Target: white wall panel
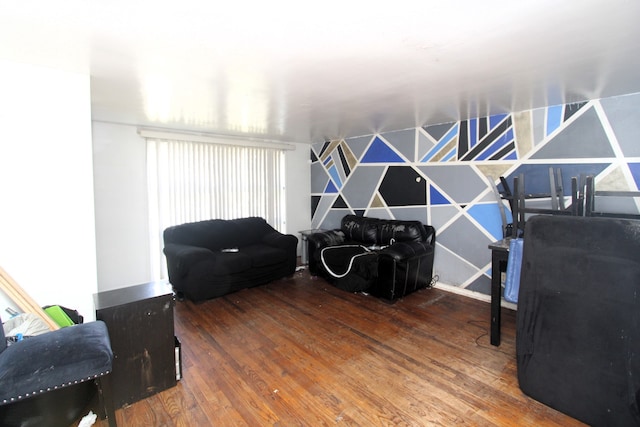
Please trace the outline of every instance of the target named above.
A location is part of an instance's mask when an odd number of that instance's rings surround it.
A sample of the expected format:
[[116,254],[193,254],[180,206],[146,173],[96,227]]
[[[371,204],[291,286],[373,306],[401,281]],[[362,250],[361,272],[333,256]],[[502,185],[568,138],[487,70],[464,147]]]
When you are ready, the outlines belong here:
[[[0,265],[41,305],[58,304],[79,310],[86,319],[94,318],[92,295],[97,291],[94,219],[90,97],[90,76],[0,61]],[[10,303],[5,299],[0,307],[0,313],[6,318],[5,307]]]

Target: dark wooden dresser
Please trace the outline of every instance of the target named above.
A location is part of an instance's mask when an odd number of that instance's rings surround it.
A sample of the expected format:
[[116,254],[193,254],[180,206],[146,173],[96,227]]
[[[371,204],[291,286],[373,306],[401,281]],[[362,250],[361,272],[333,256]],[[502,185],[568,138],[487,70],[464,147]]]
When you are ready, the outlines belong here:
[[102,292],[93,295],[97,319],[105,322],[109,332],[114,358],[111,378],[113,390],[114,403],[117,408],[128,405],[176,385],[179,368],[179,346],[174,334],[174,296],[169,284],[162,282],[149,283]]

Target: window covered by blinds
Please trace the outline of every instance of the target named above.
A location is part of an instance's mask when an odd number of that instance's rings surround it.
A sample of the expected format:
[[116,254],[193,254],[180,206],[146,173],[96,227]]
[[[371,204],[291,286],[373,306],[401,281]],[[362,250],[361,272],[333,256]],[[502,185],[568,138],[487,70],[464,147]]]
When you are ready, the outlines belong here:
[[231,219],[252,216],[262,217],[277,230],[284,230],[285,219],[284,168],[284,153],[282,149],[268,147],[232,145],[193,141],[147,138],[147,166],[152,269],[155,280],[167,278],[166,265],[162,250],[163,245],[162,234],[164,229],[172,225],[210,219]]

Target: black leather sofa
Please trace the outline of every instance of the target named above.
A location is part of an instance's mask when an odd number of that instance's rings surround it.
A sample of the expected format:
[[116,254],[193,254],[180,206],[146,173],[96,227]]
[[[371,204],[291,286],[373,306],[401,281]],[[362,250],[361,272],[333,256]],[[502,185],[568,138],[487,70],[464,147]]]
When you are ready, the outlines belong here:
[[263,218],[250,217],[230,220],[215,219],[172,226],[164,230],[164,252],[167,262],[169,280],[178,297],[184,297],[194,301],[200,301],[220,296],[246,288],[264,284],[280,278],[293,275],[297,261],[297,247],[298,239],[294,236],[280,233],[268,224]]
[[315,233],[308,236],[309,271],[312,275],[322,276],[339,288],[352,292],[363,291],[386,300],[393,301],[419,289],[430,286],[432,279],[436,233],[434,228],[419,221],[386,220],[347,214],[341,221],[341,228]]

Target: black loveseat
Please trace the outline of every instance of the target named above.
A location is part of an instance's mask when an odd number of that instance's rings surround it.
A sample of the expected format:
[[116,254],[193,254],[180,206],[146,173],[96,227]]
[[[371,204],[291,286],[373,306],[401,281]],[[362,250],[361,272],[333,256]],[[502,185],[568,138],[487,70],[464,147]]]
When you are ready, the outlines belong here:
[[353,292],[364,291],[374,296],[393,301],[419,289],[427,287],[432,283],[436,233],[434,228],[419,221],[387,220],[347,214],[342,220],[340,229],[319,232],[308,235],[309,272],[313,275],[322,276],[339,288]]
[[169,280],[178,297],[185,297],[193,301],[200,301],[220,296],[243,289],[267,283],[280,278],[293,275],[297,261],[297,246],[298,240],[295,236],[282,234],[270,226],[263,218],[250,217],[230,220],[215,219],[172,226],[164,230],[164,252],[167,262]]

